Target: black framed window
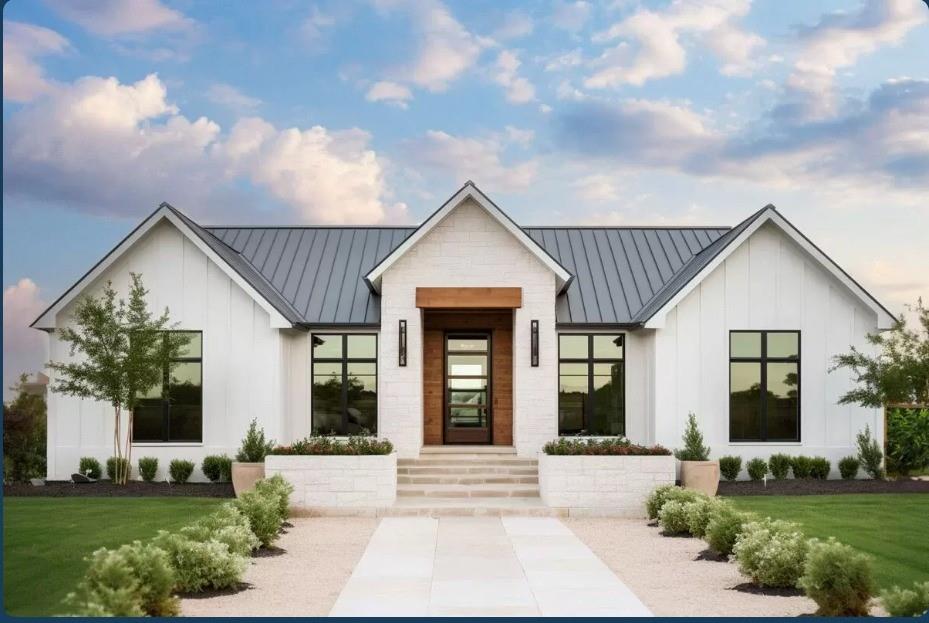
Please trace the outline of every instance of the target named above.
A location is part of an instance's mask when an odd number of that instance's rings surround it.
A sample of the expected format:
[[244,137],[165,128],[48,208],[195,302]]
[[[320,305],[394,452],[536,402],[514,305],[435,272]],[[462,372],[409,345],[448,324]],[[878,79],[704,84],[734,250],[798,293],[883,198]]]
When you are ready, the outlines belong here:
[[352,435],[377,432],[377,334],[312,334],[312,430],[314,434]]
[[730,331],[730,441],[800,441],[800,333],[796,331]]
[[623,334],[560,334],[559,339],[559,369],[558,422],[560,435],[573,435],[582,434],[612,436],[625,434],[624,338]]
[[145,393],[133,414],[133,442],[202,442],[202,331],[181,331],[190,336],[190,341],[164,370],[162,383],[153,387]]

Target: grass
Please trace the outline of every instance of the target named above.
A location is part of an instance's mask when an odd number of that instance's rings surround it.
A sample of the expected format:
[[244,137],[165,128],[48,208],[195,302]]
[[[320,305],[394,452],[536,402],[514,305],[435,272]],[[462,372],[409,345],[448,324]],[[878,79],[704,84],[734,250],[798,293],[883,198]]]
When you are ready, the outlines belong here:
[[897,585],[909,587],[914,581],[929,581],[929,494],[854,494],[811,496],[749,496],[728,498],[741,510],[755,511],[763,516],[796,521],[802,524],[805,533],[811,537],[826,538],[831,536],[873,557],[875,578],[881,588]]
[[145,540],[155,535],[159,529],[175,530],[212,511],[225,500],[208,498],[3,498],[4,539],[4,603],[7,614],[25,616],[64,614],[62,599],[73,589],[83,575],[86,563],[83,558],[100,547],[114,547],[136,540]]

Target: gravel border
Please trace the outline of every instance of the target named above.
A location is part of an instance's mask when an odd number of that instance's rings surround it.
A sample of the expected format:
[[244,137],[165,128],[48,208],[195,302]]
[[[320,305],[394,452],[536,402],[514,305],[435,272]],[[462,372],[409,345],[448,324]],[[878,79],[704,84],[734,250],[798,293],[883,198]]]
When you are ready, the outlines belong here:
[[761,481],[720,481],[718,491],[719,496],[804,495],[858,494],[865,493],[929,493],[929,481],[912,479],[890,480],[873,480],[869,479],[851,480],[784,479],[786,480],[768,480],[766,485]]
[[235,494],[231,483],[178,483],[155,482],[150,483],[131,481],[122,486],[106,481],[100,481],[92,483],[76,484],[69,481],[49,481],[43,486],[36,486],[26,483],[4,484],[3,495],[7,497],[189,497],[234,498]]

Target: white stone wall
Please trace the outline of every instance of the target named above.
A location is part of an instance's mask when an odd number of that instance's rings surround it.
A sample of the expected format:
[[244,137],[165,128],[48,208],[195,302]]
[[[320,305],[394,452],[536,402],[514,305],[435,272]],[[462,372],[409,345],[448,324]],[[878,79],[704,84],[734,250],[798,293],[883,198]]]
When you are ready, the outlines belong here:
[[[416,287],[522,287],[522,308],[515,310],[513,357],[514,444],[520,456],[534,456],[544,443],[557,436],[557,338],[555,330],[555,275],[511,234],[472,200],[468,200],[449,215],[383,274],[382,282],[379,378],[379,435],[392,441],[401,457],[417,457],[423,441],[422,385],[423,381],[422,336],[422,314],[415,304]],[[398,322],[401,318],[408,322],[408,365],[398,367]],[[538,319],[540,327],[540,366],[530,367],[530,322]]]
[[393,453],[389,455],[352,456],[315,455],[311,456],[288,456],[272,455],[265,458],[265,473],[268,478],[278,473],[294,486],[294,492],[291,497],[291,507],[297,511],[311,513],[315,510],[338,508],[381,508],[393,505],[397,494],[397,454]]
[[645,501],[651,491],[660,485],[675,484],[676,459],[672,456],[577,456],[549,455],[539,453],[539,478],[540,492],[543,502],[550,507],[569,509],[570,515],[591,515],[645,518]]

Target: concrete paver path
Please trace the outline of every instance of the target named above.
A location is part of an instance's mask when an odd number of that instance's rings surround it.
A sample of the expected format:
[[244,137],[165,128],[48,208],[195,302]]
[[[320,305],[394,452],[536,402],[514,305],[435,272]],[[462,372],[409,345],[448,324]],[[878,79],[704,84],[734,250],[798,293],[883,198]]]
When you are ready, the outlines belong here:
[[401,517],[383,519],[329,614],[336,616],[652,616],[650,612],[612,571],[558,519],[529,517],[446,518]]

